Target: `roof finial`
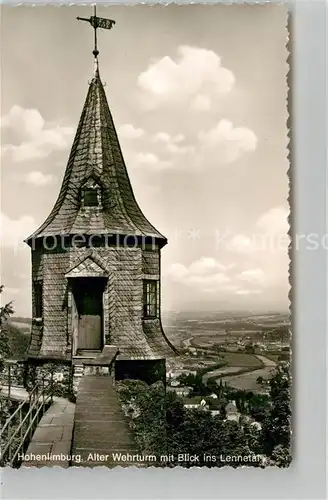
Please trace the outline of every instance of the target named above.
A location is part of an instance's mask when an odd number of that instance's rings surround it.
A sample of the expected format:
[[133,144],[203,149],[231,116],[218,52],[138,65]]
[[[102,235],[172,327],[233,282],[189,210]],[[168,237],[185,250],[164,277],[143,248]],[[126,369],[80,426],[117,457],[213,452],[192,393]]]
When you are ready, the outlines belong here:
[[[98,60],[97,59],[99,52],[97,46],[97,23],[94,23],[93,28],[94,26],[94,47],[93,54],[96,60]],[[94,18],[97,19],[96,12],[96,3],[94,6]]]
[[86,21],[90,23],[90,24],[94,29],[94,48],[93,53],[95,60],[95,73],[98,69],[98,57],[99,53],[97,43],[97,29],[100,28],[107,29],[111,29],[115,22],[114,20],[103,18],[97,17],[96,12],[96,3],[94,6],[94,15],[89,18],[87,18],[77,17],[78,20]]

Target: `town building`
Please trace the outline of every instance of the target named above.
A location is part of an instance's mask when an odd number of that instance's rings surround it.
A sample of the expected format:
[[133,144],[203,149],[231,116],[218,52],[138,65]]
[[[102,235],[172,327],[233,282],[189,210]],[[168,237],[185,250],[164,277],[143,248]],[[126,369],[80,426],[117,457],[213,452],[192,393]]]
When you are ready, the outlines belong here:
[[197,409],[208,410],[208,406],[205,399],[203,397],[199,396],[195,396],[191,398],[186,398],[184,401],[184,407],[188,409]]
[[168,392],[173,392],[177,394],[179,396],[189,396],[193,389],[192,387],[180,387],[168,386],[167,389]]
[[225,406],[226,420],[234,421],[238,422],[240,418],[240,414],[237,408],[236,403],[234,400],[232,400]]

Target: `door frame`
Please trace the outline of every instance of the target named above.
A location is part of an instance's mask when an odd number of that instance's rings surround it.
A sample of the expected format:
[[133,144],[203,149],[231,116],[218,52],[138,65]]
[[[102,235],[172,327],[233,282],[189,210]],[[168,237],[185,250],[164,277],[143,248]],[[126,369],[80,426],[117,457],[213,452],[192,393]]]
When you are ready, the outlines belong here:
[[[75,286],[78,286],[78,280],[85,278],[85,276],[78,276],[70,279],[69,280],[68,301],[69,305],[68,310],[68,344],[71,344],[71,351],[72,357],[79,357],[78,351],[79,349],[79,321],[78,312],[74,290]],[[101,295],[101,308],[102,306],[101,315],[101,331],[102,349],[105,344],[105,317],[104,313],[105,309],[105,294],[107,283],[108,278],[100,277],[86,277],[91,280],[101,280],[103,288]],[[91,353],[88,357],[92,357],[96,355]]]

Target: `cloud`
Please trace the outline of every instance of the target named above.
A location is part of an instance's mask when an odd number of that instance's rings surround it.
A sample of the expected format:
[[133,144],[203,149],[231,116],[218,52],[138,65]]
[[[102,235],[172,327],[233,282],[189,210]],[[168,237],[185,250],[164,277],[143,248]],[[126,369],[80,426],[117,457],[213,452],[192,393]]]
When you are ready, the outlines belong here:
[[72,127],[51,124],[45,121],[37,109],[25,109],[15,104],[10,110],[8,114],[2,117],[1,125],[2,129],[3,140],[2,155],[8,155],[15,162],[20,162],[48,157],[54,150],[62,150],[67,148],[71,143],[74,131]]
[[265,275],[262,269],[258,268],[254,269],[251,269],[243,271],[237,276],[237,278],[243,281],[249,282],[252,283],[262,283],[265,279]]
[[288,218],[288,209],[282,206],[279,206],[272,208],[259,217],[255,224],[252,233],[247,235],[243,234],[238,234],[226,242],[228,250],[242,254],[269,253],[282,253],[287,256],[287,251],[290,241],[288,234],[289,229]]
[[134,125],[130,124],[124,124],[118,128],[118,133],[120,137],[128,139],[136,139],[142,137],[145,133],[144,129],[139,128],[135,128]]
[[263,293],[263,291],[261,290],[253,290],[239,289],[234,292],[238,295],[242,295],[246,296],[253,295],[258,295]]
[[48,185],[52,184],[55,178],[53,175],[49,174],[43,174],[42,172],[38,171],[33,171],[24,175],[21,180],[26,183],[29,184],[39,187]]
[[209,96],[203,94],[199,94],[195,96],[195,97],[191,102],[191,109],[193,109],[197,111],[207,111],[211,109],[211,101],[209,97]]
[[169,134],[165,132],[157,132],[153,137],[154,142],[165,143],[163,144],[172,143],[177,144],[183,142],[185,139],[184,135],[180,133],[174,136],[172,136]]
[[[157,132],[153,137],[153,142],[160,144],[164,146],[166,151],[173,154],[185,154],[194,151],[194,147],[190,146],[182,145],[185,140],[185,136],[180,133],[175,135],[171,135],[165,132]],[[171,164],[167,165],[171,167]]]
[[158,156],[153,153],[146,153],[140,152],[139,154],[138,152],[135,158],[135,163],[138,164],[154,165],[158,163],[160,161],[159,160]]
[[175,155],[185,155],[189,153],[194,153],[195,151],[195,147],[191,146],[180,146],[174,143],[168,143],[167,146],[167,151]]
[[[257,139],[253,131],[247,128],[241,127],[234,127],[232,123],[226,119],[222,119],[216,126],[206,131],[199,132],[192,144],[188,142],[185,136],[181,133],[174,135],[161,131],[156,133],[152,138],[152,142],[158,145],[157,153],[149,152],[146,153],[130,151],[131,162],[139,166],[149,166],[150,164],[158,167],[158,169],[173,168],[177,170],[186,169],[195,171],[206,168],[217,168],[221,165],[226,165],[240,158],[245,154],[254,151],[257,146]],[[171,157],[164,159],[160,159],[158,155],[159,151]],[[183,154],[184,161],[178,161]],[[261,223],[265,224],[265,220]]]
[[151,97],[156,98],[156,104],[160,104],[169,101],[179,102],[187,100],[200,93],[204,93],[205,90],[220,95],[230,92],[235,82],[234,74],[228,69],[222,66],[220,57],[213,51],[207,49],[183,45],[178,47],[177,52],[177,56],[174,60],[170,56],[166,56],[150,64],[146,70],[139,75],[138,80],[138,86]]
[[254,251],[254,245],[251,239],[251,238],[248,237],[242,234],[237,234],[227,242],[227,246],[228,250],[239,253],[248,253]]
[[188,266],[178,263],[172,264],[168,271],[168,275],[173,281],[178,282],[184,285],[195,287],[198,291],[208,292],[212,292],[219,289],[222,290],[222,286],[226,286],[232,280],[226,273],[233,267],[232,265],[228,266],[224,265],[215,259],[210,257],[203,257],[193,262]]
[[12,219],[4,214],[0,214],[0,226],[1,242],[3,247],[8,247],[15,248],[16,250],[24,245],[23,240],[31,234],[36,228],[36,223],[33,217],[28,215],[24,215],[18,219]]
[[203,294],[215,294],[222,299],[232,300],[232,295],[245,296],[250,296],[263,294],[278,289],[283,293],[284,279],[287,270],[283,264],[279,269],[272,269],[272,265],[268,264],[268,260],[261,260],[261,267],[246,268],[247,262],[243,261],[226,265],[211,257],[203,257],[187,265],[180,263],[176,263],[170,266],[165,277],[171,279],[173,283],[179,284],[189,289],[189,293],[193,294],[201,300]]
[[237,256],[238,252],[242,257],[242,267],[244,268],[236,277],[237,282],[243,282],[243,290],[254,291],[254,289],[269,290],[281,296],[289,291],[288,274],[289,260],[288,251],[288,247],[290,240],[288,236],[288,223],[287,219],[288,213],[288,209],[283,206],[278,206],[270,209],[261,215],[256,221],[253,226],[253,230],[246,234],[239,234],[228,240],[226,248],[231,256],[235,254],[235,259],[240,260]]
[[288,219],[289,212],[287,208],[280,206],[271,209],[262,215],[257,221],[256,226],[264,232],[268,233],[272,233],[278,235],[287,235],[289,230],[289,226]]
[[172,164],[170,160],[163,160],[158,157],[155,153],[149,152],[138,152],[136,153],[131,151],[126,154],[128,164],[133,168],[150,168],[156,170],[160,170],[169,168]]
[[171,141],[171,137],[168,133],[164,132],[159,132],[154,135],[153,140],[156,142],[167,143]]
[[189,272],[191,273],[202,274],[215,271],[225,271],[231,268],[231,265],[229,266],[224,265],[215,259],[210,257],[203,257],[198,260],[192,263],[189,267]]
[[234,127],[232,123],[228,120],[222,118],[215,127],[205,132],[203,131],[199,132],[198,137],[199,141],[204,149],[216,150],[220,163],[230,163],[238,159],[246,152],[251,152],[256,150],[257,144],[257,138],[253,131],[247,128],[241,127]]

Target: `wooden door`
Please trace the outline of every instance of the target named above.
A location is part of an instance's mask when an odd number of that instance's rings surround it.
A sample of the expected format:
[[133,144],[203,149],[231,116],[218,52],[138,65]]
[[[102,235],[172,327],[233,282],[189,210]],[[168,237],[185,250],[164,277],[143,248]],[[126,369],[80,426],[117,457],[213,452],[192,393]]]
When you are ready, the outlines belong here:
[[101,350],[103,346],[102,335],[102,289],[96,279],[89,278],[91,279],[80,280],[75,294],[78,313],[78,350]]

